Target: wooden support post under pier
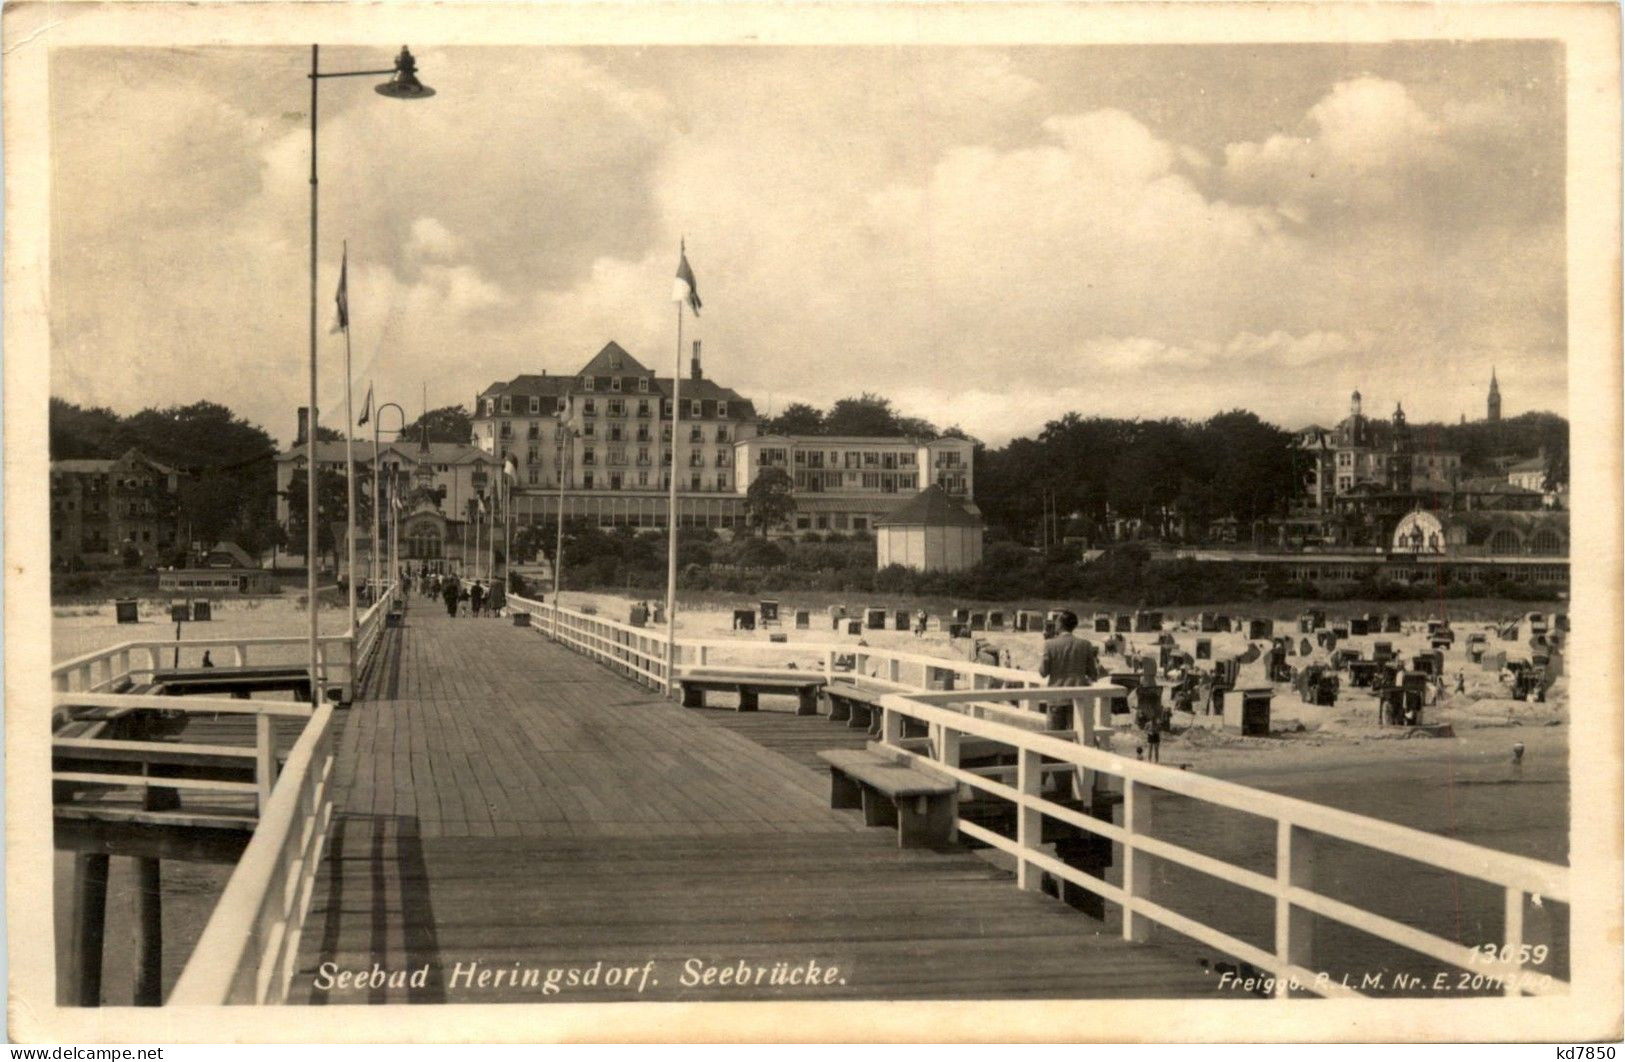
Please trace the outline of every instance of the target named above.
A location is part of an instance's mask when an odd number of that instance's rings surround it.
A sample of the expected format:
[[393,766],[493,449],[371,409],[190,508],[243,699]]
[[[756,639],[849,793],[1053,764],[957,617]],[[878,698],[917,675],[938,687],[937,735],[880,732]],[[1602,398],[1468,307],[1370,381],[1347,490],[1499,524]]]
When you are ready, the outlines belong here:
[[109,862],[109,857],[106,853],[87,852],[75,856],[72,913],[73,942],[70,957],[70,996],[73,1006],[100,1006]]

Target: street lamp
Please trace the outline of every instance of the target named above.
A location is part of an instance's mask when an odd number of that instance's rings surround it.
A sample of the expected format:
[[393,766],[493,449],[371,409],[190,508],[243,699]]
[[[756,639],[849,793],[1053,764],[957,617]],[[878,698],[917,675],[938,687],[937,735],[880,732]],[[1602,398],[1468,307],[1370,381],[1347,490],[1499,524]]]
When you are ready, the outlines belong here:
[[[380,423],[382,412],[390,407],[397,410],[400,426],[395,430],[398,437],[404,430],[404,410],[397,403],[380,404],[373,413],[374,471],[375,498],[373,507],[372,548],[372,583],[375,595],[380,584],[380,514],[382,503],[381,456],[380,447]],[[398,571],[392,566],[389,573],[392,581],[398,577]],[[392,508],[395,495],[391,490]]]
[[[317,454],[318,248],[318,88],[323,78],[390,75],[390,80],[376,87],[380,94],[400,99],[426,98],[434,93],[416,78],[416,62],[404,45],[391,69],[323,73],[319,67],[319,45],[312,44],[310,82],[310,143],[309,364],[307,436],[307,589],[309,613],[309,660],[312,703],[319,703],[321,688],[316,562],[317,540],[317,482],[319,467]],[[350,681],[354,683],[354,573],[352,564],[350,605],[351,639]],[[353,459],[348,522],[352,545],[354,527]],[[346,439],[353,433],[346,414]],[[350,382],[346,373],[347,402]]]
[[555,438],[558,450],[557,471],[559,482],[559,498],[557,518],[557,533],[553,569],[554,634],[558,633],[558,612],[560,600],[563,547],[563,529],[565,498],[565,488],[568,465],[567,460],[573,458],[573,442],[577,431],[567,423],[560,423],[555,429]]

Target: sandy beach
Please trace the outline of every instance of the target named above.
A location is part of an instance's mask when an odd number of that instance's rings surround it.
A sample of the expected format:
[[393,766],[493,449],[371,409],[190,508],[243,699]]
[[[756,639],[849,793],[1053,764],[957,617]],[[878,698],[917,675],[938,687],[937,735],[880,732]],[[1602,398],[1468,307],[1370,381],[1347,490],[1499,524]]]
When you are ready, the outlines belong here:
[[[1226,775],[1362,762],[1421,762],[1445,755],[1440,745],[1453,746],[1450,755],[1480,760],[1509,760],[1514,742],[1525,743],[1527,760],[1566,755],[1568,727],[1567,678],[1557,678],[1542,704],[1515,700],[1497,672],[1470,661],[1465,644],[1471,634],[1483,634],[1490,652],[1506,652],[1508,660],[1529,656],[1521,643],[1501,640],[1493,623],[1453,621],[1455,643],[1443,655],[1445,691],[1437,697],[1430,690],[1423,720],[1430,724],[1448,724],[1455,738],[1405,737],[1405,729],[1377,726],[1377,701],[1371,690],[1352,687],[1345,673],[1335,707],[1305,704],[1290,684],[1268,682],[1262,659],[1241,667],[1237,686],[1273,688],[1270,736],[1243,737],[1185,713],[1175,713],[1162,750],[1163,762]],[[686,607],[677,614],[677,636],[768,643],[771,634],[784,634],[788,649],[800,645],[865,645],[962,660],[969,658],[972,640],[948,638],[935,613],[923,637],[907,631],[866,629],[858,636],[833,628],[827,607],[811,611],[809,630],[795,628],[794,611],[808,606],[788,599],[780,600],[781,625],[751,632],[732,631],[733,608],[755,607],[756,601],[743,600]],[[1429,650],[1426,620],[1431,611],[1413,605],[1388,609],[1410,617],[1401,633],[1355,636],[1338,644],[1370,659],[1375,642],[1386,641],[1405,658]],[[1213,659],[1240,656],[1250,645],[1244,631],[1203,634],[1196,629],[1195,608],[1167,614],[1164,625],[1180,650],[1194,654],[1198,638],[1211,639]],[[1042,634],[1007,630],[978,632],[974,636],[1009,654],[1012,667],[1036,672],[1042,652]],[[1294,653],[1286,661],[1295,669],[1328,662],[1330,653],[1277,615],[1273,633],[1292,637]],[[636,598],[618,594],[566,592],[565,607],[593,606],[600,615],[624,622]],[[1155,649],[1156,633],[1124,634],[1123,652],[1101,656],[1105,671],[1128,671],[1127,655]],[[876,600],[858,605],[912,611],[919,603]],[[1087,631],[1090,615],[1082,614],[1079,634],[1101,647],[1108,636]],[[1122,751],[1132,751],[1137,732],[1116,735]],[[768,665],[772,655],[753,652],[738,661]],[[1251,612],[1230,614],[1262,617],[1281,611],[1261,604]],[[1335,605],[1324,605],[1329,626],[1344,616]],[[1296,653],[1305,637],[1311,642],[1307,656]],[[1458,674],[1466,689],[1454,692]]]

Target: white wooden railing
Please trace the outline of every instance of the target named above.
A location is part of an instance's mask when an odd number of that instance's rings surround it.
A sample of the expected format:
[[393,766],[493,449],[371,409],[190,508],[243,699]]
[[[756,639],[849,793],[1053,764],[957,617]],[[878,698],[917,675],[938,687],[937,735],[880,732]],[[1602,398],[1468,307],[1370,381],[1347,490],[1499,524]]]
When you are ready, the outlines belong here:
[[[308,663],[308,635],[130,640],[53,665],[52,674],[53,689],[60,692],[112,692],[149,682],[154,672],[172,668],[200,667],[207,651],[212,662],[220,667]],[[352,700],[355,676],[376,645],[397,590],[391,584],[374,604],[357,617],[357,631],[319,635],[317,642],[319,686],[344,704]],[[230,658],[215,659],[223,651]]]
[[[1018,887],[1036,890],[1042,871],[1096,894],[1121,908],[1124,937],[1144,941],[1153,922],[1241,959],[1274,976],[1278,996],[1299,989],[1321,995],[1360,994],[1313,967],[1311,918],[1326,918],[1481,977],[1509,995],[1565,992],[1567,984],[1524,964],[1524,911],[1528,901],[1569,903],[1569,868],[1494,850],[1345,811],[1107,752],[1085,743],[973,716],[957,709],[966,700],[986,693],[924,691],[883,696],[883,740],[901,756],[927,763],[973,790],[1017,806],[1017,835],[1013,838],[960,819],[958,831],[1016,858]],[[1491,959],[1483,948],[1453,941],[1315,891],[1316,848],[1325,838],[1346,842],[1495,886],[1505,894],[1503,937]],[[1276,872],[1269,876],[1151,836],[1151,794],[1156,790],[1273,821],[1276,834]],[[1162,859],[1250,890],[1274,901],[1274,950],[1269,952],[1157,903],[1151,892],[1150,859]],[[1082,829],[1122,846],[1122,884],[1118,887],[1069,866],[1042,850],[1042,820],[1048,817]],[[1057,770],[1076,772],[1084,793],[1104,782],[1122,792],[1124,810],[1120,827],[1041,796],[1042,776]],[[1014,752],[1017,764],[994,775],[961,769],[958,746],[966,736],[999,743]],[[930,732],[929,751],[902,745],[905,718],[924,723]],[[1046,700],[1093,691],[1023,690],[1000,695],[1015,700]]]
[[169,754],[200,754],[227,759],[241,759],[254,768],[253,782],[200,779],[187,779],[119,773],[52,771],[53,782],[100,786],[130,787],[245,794],[253,795],[258,812],[263,816],[278,776],[273,725],[277,718],[311,719],[313,713],[310,704],[233,698],[177,697],[163,695],[54,692],[53,708],[105,708],[131,711],[141,709],[196,715],[252,715],[255,723],[255,743],[251,749],[242,746],[107,739],[99,737],[54,737],[52,750],[68,756],[94,759],[97,749],[132,751],[150,749]]
[[292,750],[250,842],[234,870],[167,1002],[173,1005],[267,1004],[284,1002],[297,959],[299,943],[333,812],[333,707],[324,704],[315,710]]
[[[864,678],[867,682],[897,689],[997,689],[1042,686],[1044,680],[1032,672],[885,648],[798,640],[781,642],[724,638],[678,640],[676,667],[702,667],[709,671],[743,670],[760,671],[765,666],[782,668],[793,662],[799,668],[817,670],[829,677],[840,675]],[[529,614],[537,631],[653,688],[666,690],[666,639],[664,626],[640,627],[510,594],[507,599],[509,610]]]
[[[972,791],[1012,803],[1017,809],[1015,838],[961,819],[957,831],[1015,858],[1018,887],[1036,890],[1045,872],[1119,906],[1125,938],[1144,941],[1154,923],[1251,964],[1273,977],[1275,994],[1360,995],[1359,989],[1314,967],[1311,920],[1325,918],[1464,971],[1509,995],[1565,993],[1568,983],[1531,967],[1524,927],[1527,904],[1569,904],[1568,868],[1222,780],[1124,757],[1095,747],[1095,735],[1111,727],[1111,708],[1124,706],[1125,690],[1107,683],[1074,689],[1046,689],[1035,673],[888,649],[845,644],[719,638],[678,640],[676,662],[679,676],[685,667],[758,672],[766,666],[821,669],[827,676],[852,675],[896,691],[883,696],[883,739],[901,757],[927,762]],[[1493,950],[1453,941],[1315,890],[1316,849],[1328,840],[1353,844],[1498,888],[1505,898],[1502,937]],[[1151,795],[1159,791],[1272,821],[1276,836],[1275,874],[1263,874],[1151,835]],[[532,614],[538,631],[654,688],[665,690],[665,633],[509,595],[509,607]],[[1266,950],[1174,910],[1152,898],[1150,861],[1158,858],[1245,888],[1274,903],[1274,949]],[[1103,837],[1122,848],[1121,886],[1081,872],[1048,853],[1041,839],[1046,816]],[[1101,784],[1122,791],[1121,826],[1044,798],[1042,779],[1055,774],[1074,774],[1083,793]],[[958,761],[961,741],[967,737],[1008,747],[1015,764],[967,771]],[[1070,700],[1074,706],[1073,732],[1059,734],[1040,725],[1032,702]],[[902,741],[905,718],[924,724],[930,734],[927,752]]]
[[[230,650],[232,665],[304,663],[308,637],[265,637],[126,642],[53,667],[54,709],[93,707],[120,709],[159,708],[167,711],[252,713],[256,718],[254,795],[259,816],[255,829],[170,997],[173,1004],[274,1003],[285,999],[321,856],[333,816],[333,705],[109,692],[149,682],[165,654],[178,654],[182,666],[201,664],[203,651]],[[391,584],[346,633],[318,638],[318,701],[350,704],[358,680],[374,657],[397,592]],[[277,770],[272,720],[285,715],[308,720],[281,768]],[[123,785],[142,784],[131,776],[83,777],[64,773],[57,781]],[[237,792],[250,784],[206,781],[191,787]],[[152,780],[165,788],[187,788],[187,781],[167,778]],[[77,753],[98,741],[89,738],[70,746]],[[211,746],[203,751],[241,751]]]

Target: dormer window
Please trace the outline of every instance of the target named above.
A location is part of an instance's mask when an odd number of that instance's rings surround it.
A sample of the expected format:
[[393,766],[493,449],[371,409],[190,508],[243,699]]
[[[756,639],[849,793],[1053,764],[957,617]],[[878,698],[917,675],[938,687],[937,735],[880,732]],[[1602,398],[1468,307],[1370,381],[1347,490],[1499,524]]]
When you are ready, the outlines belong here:
[[593,391],[595,388],[595,378],[590,376],[584,378],[583,385],[585,391]]
[[540,396],[531,396],[529,402],[529,414],[536,415],[540,413]]
[[493,416],[495,412],[495,400],[491,398],[487,398],[485,401],[485,415],[488,417]]
[[622,378],[618,376],[615,376],[610,378],[611,390],[615,392],[620,392],[622,389]]
[[511,411],[511,397],[504,395],[501,400],[501,410],[503,414],[509,414]]
[[702,405],[701,400],[691,400],[690,413],[691,418],[698,418],[702,417]]
[[640,393],[647,393],[649,390],[649,379],[646,377],[639,377],[638,382],[638,389]]
[[717,403],[717,417],[722,418],[726,418],[728,414],[727,411],[727,404],[724,400]]

